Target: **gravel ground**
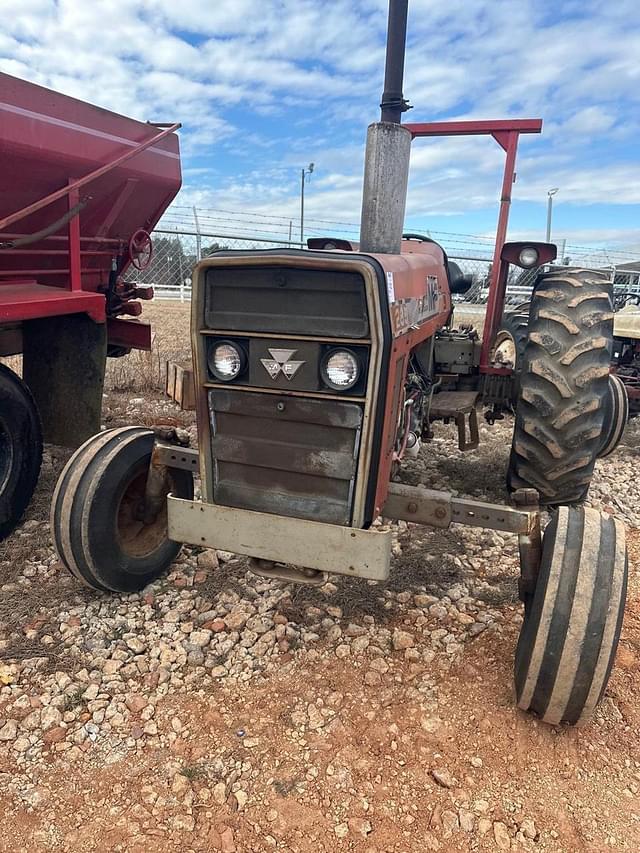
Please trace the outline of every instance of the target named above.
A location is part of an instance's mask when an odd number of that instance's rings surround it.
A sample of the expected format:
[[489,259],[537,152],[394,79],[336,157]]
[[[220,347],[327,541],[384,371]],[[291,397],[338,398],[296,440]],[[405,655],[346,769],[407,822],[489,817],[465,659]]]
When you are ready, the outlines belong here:
[[[448,532],[392,523],[395,559],[388,585],[334,576],[320,589],[264,580],[249,573],[244,558],[186,547],[168,575],[136,595],[105,596],[81,588],[62,568],[51,548],[46,518],[53,484],[67,454],[48,448],[40,489],[24,525],[0,547],[0,805],[4,816],[0,850],[79,850],[361,851],[371,853],[435,850],[637,850],[640,846],[640,753],[634,735],[640,722],[635,674],[639,644],[635,566],[633,562],[629,612],[617,670],[596,720],[582,731],[546,727],[513,709],[510,667],[522,613],[517,600],[516,537],[454,525]],[[452,430],[442,428],[402,478],[477,498],[501,501],[511,424],[509,419],[483,431],[481,449],[463,456],[456,449]],[[590,503],[615,514],[629,525],[632,559],[636,553],[640,427],[632,422],[616,455],[599,463]],[[160,400],[110,393],[106,425],[163,419],[194,429],[191,416]]]

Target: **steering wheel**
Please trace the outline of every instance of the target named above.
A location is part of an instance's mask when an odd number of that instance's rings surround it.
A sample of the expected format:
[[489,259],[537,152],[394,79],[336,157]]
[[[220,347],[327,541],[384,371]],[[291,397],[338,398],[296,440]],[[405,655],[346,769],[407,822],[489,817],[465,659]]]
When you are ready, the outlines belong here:
[[151,261],[153,252],[152,241],[151,237],[147,231],[143,229],[138,229],[130,238],[128,249],[130,261],[136,269],[140,271],[145,270],[149,265]]
[[420,242],[433,243],[437,242],[431,238],[420,234],[414,233],[402,233],[402,239],[411,240],[417,240]]

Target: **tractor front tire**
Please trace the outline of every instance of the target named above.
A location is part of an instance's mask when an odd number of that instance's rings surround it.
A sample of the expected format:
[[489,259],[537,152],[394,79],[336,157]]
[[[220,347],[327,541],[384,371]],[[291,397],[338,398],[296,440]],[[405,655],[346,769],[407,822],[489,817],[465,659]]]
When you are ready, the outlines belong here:
[[27,386],[16,374],[4,365],[0,364],[0,541],[8,536],[20,520],[32,497],[38,478],[42,460],[43,444],[40,420],[36,404]]
[[[166,503],[153,521],[146,522],[143,516],[146,481],[155,439],[153,432],[143,427],[124,427],[106,431],[91,438],[76,451],[61,474],[54,493],[51,515],[52,536],[61,561],[78,580],[97,590],[128,593],[140,590],[167,570],[179,553],[181,545],[168,538]],[[167,492],[186,499],[193,499],[193,477],[189,471],[168,469]]]
[[595,271],[562,269],[543,276],[532,296],[527,340],[519,373],[519,386],[514,433],[507,480],[510,490],[531,486],[538,491],[542,503],[550,506],[580,502],[586,497],[592,477],[594,464],[607,438],[606,418],[609,407],[609,367],[612,348],[613,316],[609,284],[606,274]]
[[518,708],[534,713],[549,724],[581,724],[588,720],[604,693],[614,660],[622,625],[627,583],[627,559],[623,523],[593,509],[562,506],[556,510],[544,533],[541,567],[534,595],[525,605],[525,617],[518,642],[515,661],[515,682]]

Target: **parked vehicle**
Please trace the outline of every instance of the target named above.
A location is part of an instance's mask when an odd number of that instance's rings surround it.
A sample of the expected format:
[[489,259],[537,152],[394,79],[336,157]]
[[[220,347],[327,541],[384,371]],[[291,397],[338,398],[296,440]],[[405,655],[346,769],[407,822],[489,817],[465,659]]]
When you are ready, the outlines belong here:
[[[407,1],[393,0],[382,121],[369,127],[360,246],[333,239],[311,241],[309,250],[220,251],[198,263],[193,271],[192,331],[199,449],[157,439],[151,430],[133,426],[104,432],[87,441],[69,462],[58,483],[52,509],[52,532],[61,560],[77,578],[99,590],[136,591],[166,570],[183,543],[248,555],[252,570],[267,577],[323,584],[327,572],[384,581],[390,570],[391,534],[371,527],[377,515],[444,528],[455,522],[518,534],[521,560],[520,593],[526,612],[516,652],[515,677],[518,705],[551,723],[579,723],[590,716],[605,689],[620,633],[627,578],[624,527],[614,518],[577,505],[587,493],[596,458],[618,442],[624,425],[610,422],[607,411],[612,324],[610,293],[602,274],[565,268],[538,276],[533,293],[524,362],[520,374],[493,359],[510,263],[531,271],[555,259],[554,245],[504,242],[519,133],[540,132],[541,120],[400,124],[404,34],[397,39]],[[483,337],[470,328],[455,328],[450,295],[470,285],[449,265],[443,247],[416,234],[401,240],[410,144],[417,136],[490,134],[506,152],[501,208]],[[514,506],[495,505],[394,482],[396,467],[429,441],[434,419],[455,424],[462,450],[478,446],[477,408],[483,404],[491,422],[515,406],[516,419],[508,478]],[[554,511],[542,538],[540,497]],[[193,500],[193,476],[201,479],[201,498]]]

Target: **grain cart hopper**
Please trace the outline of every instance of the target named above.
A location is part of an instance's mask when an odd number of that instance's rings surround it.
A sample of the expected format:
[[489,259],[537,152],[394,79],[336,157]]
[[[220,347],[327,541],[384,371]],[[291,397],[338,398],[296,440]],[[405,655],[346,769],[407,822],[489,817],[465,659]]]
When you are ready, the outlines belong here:
[[138,288],[124,278],[130,265],[141,269],[150,262],[152,248],[149,233],[177,192],[181,182],[177,126],[154,126],[130,119],[0,73],[0,356],[24,355],[22,380],[5,365],[0,365],[0,539],[6,536],[19,520],[30,499],[38,477],[44,440],[74,448],[99,429],[106,355],[121,355],[133,348],[150,349],[150,326],[125,317],[139,317],[142,299],[152,298],[152,288]]
[[[407,3],[392,0],[382,121],[369,127],[359,249],[335,246],[307,250],[221,251],[198,264],[193,272],[192,341],[196,378],[199,450],[156,441],[153,432],[136,426],[101,433],[83,445],[60,477],[52,507],[52,532],[61,560],[78,579],[99,590],[129,591],[141,588],[168,567],[183,542],[247,555],[253,571],[271,578],[321,584],[330,572],[385,582],[390,570],[391,534],[371,527],[377,515],[443,528],[459,523],[518,534],[521,564],[520,594],[525,604],[525,617],[516,654],[515,678],[518,704],[552,723],[586,721],[604,691],[617,644],[625,598],[626,562],[624,527],[610,516],[560,502],[557,490],[552,496],[555,508],[542,538],[538,493],[525,478],[528,470],[550,484],[555,474],[543,453],[520,444],[523,433],[544,443],[560,469],[575,466],[574,445],[578,440],[588,474],[603,440],[611,327],[609,292],[598,277],[581,271],[539,282],[538,324],[531,329],[531,383],[521,382],[521,397],[551,421],[530,421],[519,403],[514,449],[528,464],[517,467],[512,506],[488,504],[394,482],[395,468],[429,438],[431,420],[437,416],[457,424],[462,446],[475,445],[475,407],[485,401],[494,417],[514,392],[512,372],[490,362],[491,343],[451,325],[451,291],[468,286],[436,242],[402,237],[410,145],[421,126],[401,126],[403,58]],[[498,327],[509,261],[532,267],[552,257],[553,246],[503,244],[518,133],[537,122],[485,126],[507,150],[507,166],[488,316],[490,337]],[[193,474],[201,478],[201,500],[193,500]],[[551,430],[572,440],[552,442]],[[565,488],[587,485],[568,478]]]

